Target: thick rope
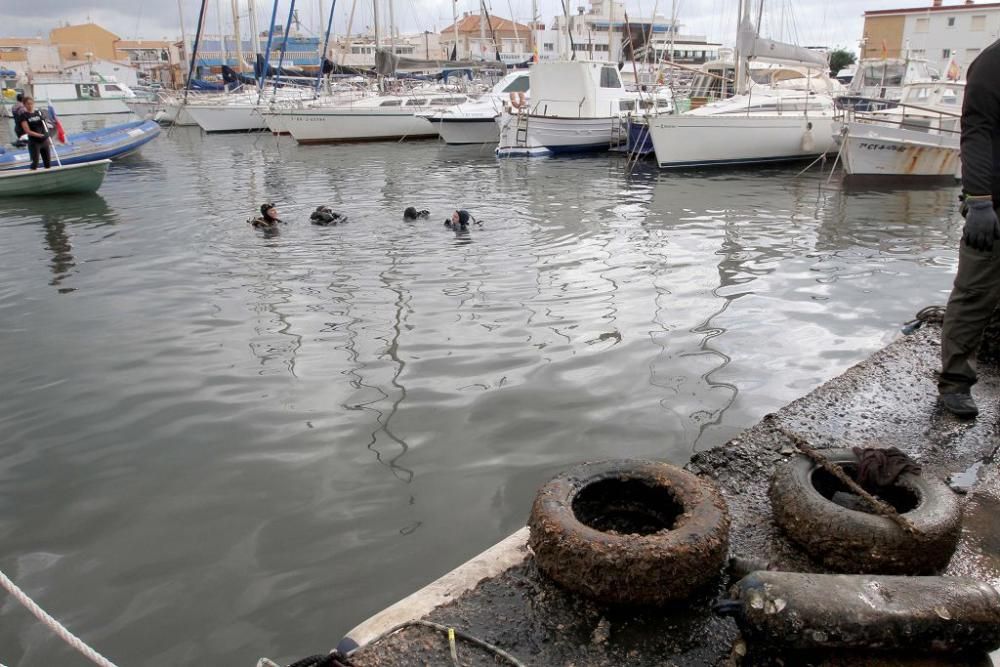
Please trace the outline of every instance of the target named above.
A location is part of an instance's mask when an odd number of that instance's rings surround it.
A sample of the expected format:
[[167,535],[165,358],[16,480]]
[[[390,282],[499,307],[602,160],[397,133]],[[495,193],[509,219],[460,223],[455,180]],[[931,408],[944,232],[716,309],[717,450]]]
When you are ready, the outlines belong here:
[[0,585],[31,612],[38,619],[69,645],[100,667],[116,667],[113,663],[98,653],[73,634],[60,623],[42,609],[0,570]]
[[872,509],[875,513],[889,519],[898,525],[901,529],[919,539],[925,537],[911,522],[900,514],[896,509],[867,492],[844,472],[843,468],[827,459],[818,451],[812,448],[803,437],[786,429],[781,424],[775,426],[776,430],[791,440],[793,444],[799,451],[836,478],[852,492],[864,500]]

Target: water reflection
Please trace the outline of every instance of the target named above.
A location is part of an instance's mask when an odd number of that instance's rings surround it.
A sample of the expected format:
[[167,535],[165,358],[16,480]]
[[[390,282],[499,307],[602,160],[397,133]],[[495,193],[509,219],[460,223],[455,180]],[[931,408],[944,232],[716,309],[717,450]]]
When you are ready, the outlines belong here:
[[58,197],[28,198],[19,198],[5,202],[5,214],[9,217],[21,216],[39,219],[43,228],[43,246],[51,256],[49,267],[53,276],[48,284],[58,288],[58,292],[64,294],[72,292],[77,288],[63,286],[64,280],[72,274],[77,265],[71,233],[74,226],[85,226],[89,228],[97,228],[116,225],[119,218],[102,196],[95,194],[83,194]]

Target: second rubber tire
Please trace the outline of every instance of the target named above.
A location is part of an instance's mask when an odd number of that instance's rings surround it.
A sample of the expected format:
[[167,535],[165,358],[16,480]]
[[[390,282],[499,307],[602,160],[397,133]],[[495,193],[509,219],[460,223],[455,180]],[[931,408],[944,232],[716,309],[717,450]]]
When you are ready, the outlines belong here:
[[[843,507],[821,493],[817,488],[815,474],[829,475],[806,456],[797,455],[778,468],[773,476],[769,494],[775,521],[790,539],[831,570],[847,573],[871,573],[916,575],[939,572],[946,567],[957,546],[961,531],[961,507],[955,495],[942,481],[930,476],[904,473],[890,490],[910,496],[913,506],[900,513],[917,529],[919,536],[910,535],[889,518]],[[818,452],[832,463],[842,466],[857,466],[857,457],[851,449],[829,449]]]

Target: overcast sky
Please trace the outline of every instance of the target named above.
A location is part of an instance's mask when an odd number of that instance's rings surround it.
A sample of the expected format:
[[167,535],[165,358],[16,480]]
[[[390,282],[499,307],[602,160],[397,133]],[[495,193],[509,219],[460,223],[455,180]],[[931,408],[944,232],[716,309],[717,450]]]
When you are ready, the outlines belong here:
[[[49,29],[63,22],[77,23],[92,20],[124,38],[172,39],[180,34],[178,0],[65,0],[0,0],[0,36],[28,36],[45,35]],[[764,36],[805,45],[842,46],[855,50],[862,31],[863,12],[867,10],[930,5],[930,0],[766,0],[764,17]],[[657,13],[669,16],[674,2],[684,33],[706,35],[712,40],[728,44],[735,38],[737,0],[625,0],[629,15],[650,15],[656,6]],[[401,32],[439,31],[451,23],[452,5],[451,0],[394,0],[396,21]],[[322,33],[319,19],[320,5],[327,11],[331,0],[295,0],[303,33]],[[531,0],[487,0],[487,7],[497,15],[524,21],[531,15]],[[231,30],[231,0],[209,0],[208,33],[218,33],[217,7],[222,6],[223,31]],[[357,4],[352,33],[360,32],[372,22],[371,0],[360,0]],[[340,33],[346,31],[351,0],[337,0],[334,31]],[[201,0],[180,0],[189,34],[193,32]],[[560,8],[560,0],[538,0],[540,14],[548,21]],[[260,27],[266,30],[272,5],[271,0],[257,0]],[[458,11],[476,11],[479,0],[457,0]],[[279,0],[279,17],[286,17],[290,0]],[[589,0],[570,0],[572,7],[589,4]],[[248,0],[238,0],[243,12],[247,12]],[[389,0],[380,0],[383,13]],[[956,0],[945,0],[947,4],[962,4]]]

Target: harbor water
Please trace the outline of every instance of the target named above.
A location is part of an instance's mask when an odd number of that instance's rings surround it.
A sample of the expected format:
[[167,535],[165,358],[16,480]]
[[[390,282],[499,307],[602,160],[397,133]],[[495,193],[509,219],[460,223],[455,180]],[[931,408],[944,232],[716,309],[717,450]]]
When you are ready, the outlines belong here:
[[[797,178],[799,167],[666,173],[642,165],[627,177],[617,156],[497,161],[491,149],[424,142],[305,147],[267,135],[206,135],[178,127],[112,167],[98,196],[0,201],[0,359],[0,567],[51,614],[120,665],[252,665],[264,654],[281,662],[331,648],[348,628],[523,526],[535,488],[558,471],[583,459],[645,457],[684,463],[694,451],[717,445],[883,346],[921,306],[945,302],[955,268],[960,228],[955,187],[848,189],[818,170]],[[9,598],[0,598],[0,663],[25,667],[86,664]],[[275,238],[255,233],[245,221],[269,200],[287,223]],[[322,204],[351,216],[348,225],[311,227],[309,211]],[[441,223],[458,206],[483,223],[458,236]],[[402,222],[408,205],[432,210],[430,220]]]

